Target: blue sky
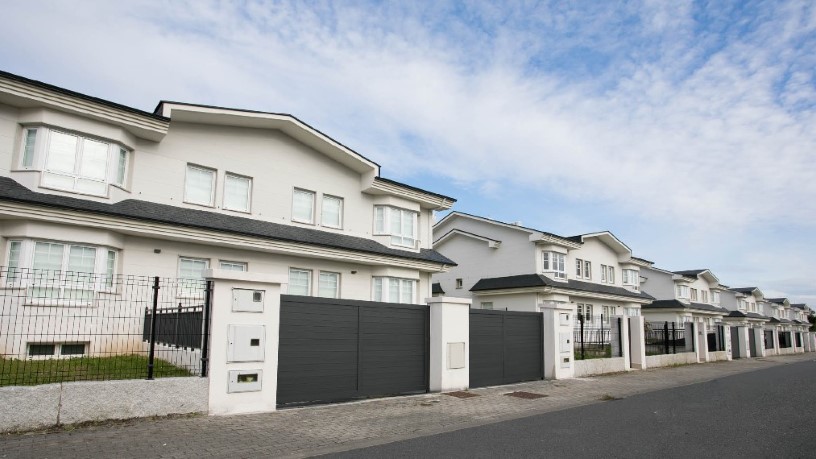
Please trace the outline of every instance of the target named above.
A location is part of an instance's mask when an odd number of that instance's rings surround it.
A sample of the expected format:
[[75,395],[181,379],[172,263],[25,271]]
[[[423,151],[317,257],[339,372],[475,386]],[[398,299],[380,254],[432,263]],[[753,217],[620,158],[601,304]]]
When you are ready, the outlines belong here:
[[0,69],[150,111],[162,99],[293,114],[382,165],[384,176],[459,198],[455,209],[566,235],[611,229],[640,256],[667,270],[709,267],[727,286],[758,286],[767,294],[816,305],[816,79],[816,9],[812,1],[625,2],[392,2],[18,1],[0,0],[6,21],[0,31]]

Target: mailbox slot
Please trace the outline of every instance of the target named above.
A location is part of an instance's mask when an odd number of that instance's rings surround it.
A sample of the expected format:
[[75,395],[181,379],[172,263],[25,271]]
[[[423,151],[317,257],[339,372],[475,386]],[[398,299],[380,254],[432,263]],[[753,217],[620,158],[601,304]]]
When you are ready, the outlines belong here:
[[227,392],[230,393],[247,392],[260,391],[262,386],[262,370],[258,369],[252,370],[230,370],[228,384]]

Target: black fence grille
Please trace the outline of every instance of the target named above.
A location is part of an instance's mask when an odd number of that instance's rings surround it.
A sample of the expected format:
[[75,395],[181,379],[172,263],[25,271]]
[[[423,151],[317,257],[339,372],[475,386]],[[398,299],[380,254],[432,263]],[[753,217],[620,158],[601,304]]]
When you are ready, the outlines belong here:
[[716,324],[714,325],[710,325],[707,329],[707,334],[708,352],[716,352],[725,351],[725,334],[723,325]]
[[792,348],[791,332],[783,331],[778,331],[778,339],[780,348]]
[[603,315],[593,316],[587,316],[578,313],[578,320],[574,328],[573,336],[574,348],[574,360],[580,360],[617,357],[622,357],[622,342],[620,333],[622,318],[617,316],[609,317]]
[[665,322],[647,322],[644,327],[645,349],[646,355],[657,355],[674,354],[686,352],[685,325],[667,321]]
[[0,267],[0,385],[31,385],[72,381],[130,379],[199,375],[206,374],[209,294],[208,284],[202,280],[132,276],[111,276],[67,271],[33,270]]

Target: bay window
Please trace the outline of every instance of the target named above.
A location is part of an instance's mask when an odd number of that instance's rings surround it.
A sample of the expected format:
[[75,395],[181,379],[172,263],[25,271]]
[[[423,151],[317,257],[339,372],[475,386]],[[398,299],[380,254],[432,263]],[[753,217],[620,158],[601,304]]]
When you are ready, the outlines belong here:
[[7,262],[8,268],[7,285],[12,286],[29,288],[30,298],[41,298],[59,300],[74,300],[87,302],[93,299],[95,292],[113,290],[117,251],[104,247],[64,242],[31,240],[9,240]]
[[689,287],[684,285],[679,285],[677,286],[676,287],[676,294],[678,298],[683,298],[685,299],[689,297]]
[[418,214],[417,212],[390,206],[375,206],[375,235],[390,235],[392,245],[414,248],[417,240],[416,236],[417,232]]
[[545,273],[552,274],[553,277],[557,279],[561,279],[565,280],[567,277],[565,267],[565,255],[557,252],[542,252],[542,271]]
[[416,288],[417,280],[389,277],[373,277],[373,283],[372,300],[383,302],[412,304],[416,302]]
[[639,271],[630,269],[622,269],[622,277],[623,285],[630,286],[637,290],[639,289]]

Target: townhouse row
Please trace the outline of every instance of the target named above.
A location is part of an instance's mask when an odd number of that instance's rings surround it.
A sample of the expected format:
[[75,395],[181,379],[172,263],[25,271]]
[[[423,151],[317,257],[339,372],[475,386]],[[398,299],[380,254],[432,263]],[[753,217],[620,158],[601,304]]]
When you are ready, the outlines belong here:
[[[728,288],[709,270],[668,272],[633,254],[630,248],[609,231],[567,237],[454,211],[435,223],[434,212],[450,210],[456,199],[382,177],[380,165],[291,115],[163,101],[150,113],[5,72],[0,72],[0,264],[7,276],[0,287],[4,335],[16,338],[0,340],[0,354],[9,357],[90,353],[91,339],[51,330],[45,339],[35,323],[17,319],[32,307],[85,308],[115,300],[120,293],[112,280],[130,276],[158,276],[199,282],[207,270],[264,273],[284,279],[283,291],[291,295],[395,303],[423,304],[426,298],[442,295],[471,299],[473,308],[535,312],[549,305],[565,306],[585,321],[609,321],[611,317],[645,316],[651,321],[737,326],[736,355],[750,355],[799,349],[811,309],[784,299],[766,299],[758,288]],[[202,289],[178,287],[177,298],[202,296]]]

